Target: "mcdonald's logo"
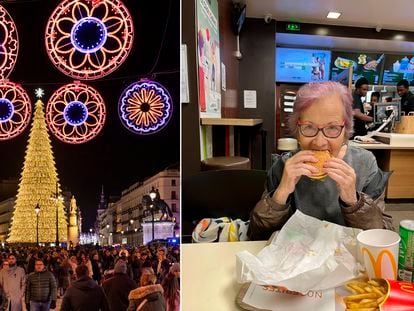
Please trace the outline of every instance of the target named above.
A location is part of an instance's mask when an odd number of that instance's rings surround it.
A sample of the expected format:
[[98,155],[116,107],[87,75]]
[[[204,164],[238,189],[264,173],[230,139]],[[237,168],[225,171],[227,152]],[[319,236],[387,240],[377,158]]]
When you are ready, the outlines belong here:
[[403,292],[404,291],[408,293],[414,294],[414,284],[410,283],[402,283],[400,284],[400,288]]
[[370,260],[371,265],[373,268],[376,277],[381,278],[381,270],[382,258],[386,255],[387,255],[391,263],[394,275],[394,279],[397,279],[397,267],[394,256],[393,255],[389,250],[383,250],[379,253],[377,258],[375,259],[371,252],[365,247],[362,247],[362,255],[363,257],[365,252],[366,252]]

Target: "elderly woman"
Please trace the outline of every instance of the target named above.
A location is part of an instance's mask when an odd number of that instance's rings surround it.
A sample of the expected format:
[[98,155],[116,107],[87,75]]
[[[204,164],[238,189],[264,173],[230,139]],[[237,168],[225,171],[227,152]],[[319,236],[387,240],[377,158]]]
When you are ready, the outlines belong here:
[[[378,228],[385,228],[392,229],[392,221],[390,216],[383,214],[384,208],[384,193],[389,174],[383,172],[378,168],[376,160],[371,152],[347,144],[353,128],[352,99],[350,92],[341,84],[333,82],[307,84],[301,87],[297,94],[294,110],[290,122],[290,127],[292,132],[298,140],[301,149],[294,152],[284,154],[277,159],[268,173],[266,191],[251,213],[250,220],[249,235],[251,239],[268,239],[273,232],[280,229],[288,219],[297,209],[308,215],[324,220],[343,225],[365,229]],[[322,172],[326,174],[325,179],[319,180],[311,178],[319,173],[319,169],[310,164],[318,162],[314,152],[327,150],[331,156],[323,165]]]

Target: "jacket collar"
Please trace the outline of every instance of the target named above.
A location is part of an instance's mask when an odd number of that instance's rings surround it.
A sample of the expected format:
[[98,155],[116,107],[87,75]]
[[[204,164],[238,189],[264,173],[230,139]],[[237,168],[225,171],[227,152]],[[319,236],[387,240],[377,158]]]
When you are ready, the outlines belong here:
[[129,293],[128,299],[140,299],[150,294],[157,293],[155,292],[160,292],[160,294],[163,294],[163,289],[161,285],[160,284],[156,284],[154,285],[150,285],[137,288],[133,290]]

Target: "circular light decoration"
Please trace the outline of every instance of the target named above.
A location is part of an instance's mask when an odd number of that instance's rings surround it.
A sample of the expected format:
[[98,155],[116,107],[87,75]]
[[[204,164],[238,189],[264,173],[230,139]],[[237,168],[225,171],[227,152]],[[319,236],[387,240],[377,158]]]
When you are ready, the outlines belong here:
[[4,7],[0,6],[0,79],[6,79],[9,75],[13,69],[16,62],[18,51],[19,46],[17,30],[13,20]]
[[112,72],[124,62],[132,47],[133,39],[133,26],[131,16],[124,4],[118,0],[63,0],[52,14],[47,24],[45,38],[46,47],[49,57],[55,66],[66,75],[83,80],[91,80],[100,78]]
[[171,97],[167,90],[159,83],[152,81],[142,80],[128,86],[123,92],[119,101],[118,111],[122,124],[129,130],[135,133],[143,135],[155,133],[163,128],[167,124],[171,117],[173,108]]
[[28,94],[25,91],[20,85],[6,80],[1,80],[0,83],[0,140],[7,140],[17,136],[24,131],[29,123],[32,111],[31,104]]
[[98,92],[91,87],[79,82],[75,82],[64,86],[57,90],[51,97],[46,108],[46,121],[52,133],[60,140],[67,143],[76,144],[80,144],[88,141],[94,138],[102,129],[105,122],[106,114],[106,108],[102,98]]

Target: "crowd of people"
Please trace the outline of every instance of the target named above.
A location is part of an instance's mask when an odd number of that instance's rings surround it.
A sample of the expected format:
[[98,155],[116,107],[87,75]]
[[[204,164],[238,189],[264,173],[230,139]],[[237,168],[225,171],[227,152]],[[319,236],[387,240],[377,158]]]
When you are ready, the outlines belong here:
[[180,246],[166,246],[159,244],[134,248],[92,247],[77,247],[71,250],[53,247],[9,247],[1,249],[0,262],[0,293],[1,299],[0,310],[21,311],[25,309],[29,311],[42,311],[56,308],[57,298],[63,299],[59,310],[104,310],[116,311],[135,310],[174,311],[179,310],[180,302]]

